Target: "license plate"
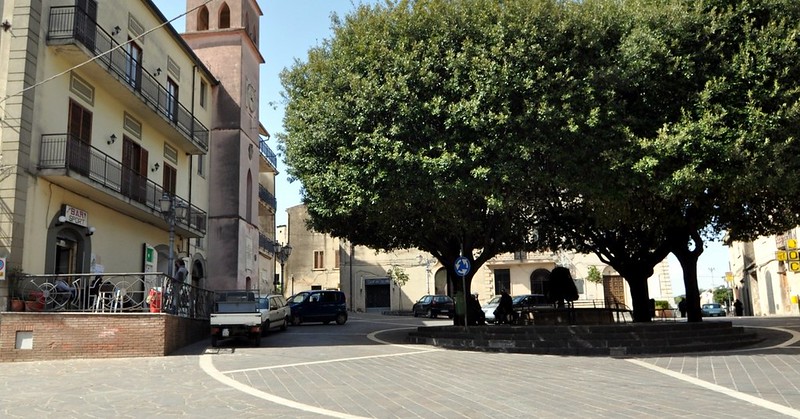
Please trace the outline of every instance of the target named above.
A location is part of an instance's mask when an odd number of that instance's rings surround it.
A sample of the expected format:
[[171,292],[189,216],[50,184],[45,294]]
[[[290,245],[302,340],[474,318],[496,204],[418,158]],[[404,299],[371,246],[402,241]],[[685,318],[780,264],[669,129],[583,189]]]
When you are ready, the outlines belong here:
[[222,336],[224,337],[228,337],[230,334],[229,328],[228,330],[227,328],[222,330]]

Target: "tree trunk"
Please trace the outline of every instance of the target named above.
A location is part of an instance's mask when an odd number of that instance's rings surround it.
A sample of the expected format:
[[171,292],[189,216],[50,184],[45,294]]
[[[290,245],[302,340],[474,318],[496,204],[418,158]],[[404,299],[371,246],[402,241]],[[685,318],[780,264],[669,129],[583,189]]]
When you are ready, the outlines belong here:
[[700,308],[700,295],[697,278],[697,260],[702,252],[696,253],[686,248],[681,250],[675,249],[673,252],[680,264],[683,272],[683,278],[686,295],[687,322],[702,322],[702,314]]
[[[700,294],[697,281],[697,262],[700,256],[703,252],[703,241],[701,235],[696,231],[689,233],[689,237],[683,236],[683,239],[674,240],[671,248],[672,252],[678,260],[682,268],[686,295],[687,322],[702,322],[702,315],[700,307]],[[694,249],[690,249],[690,243],[694,244]]]
[[651,322],[652,318],[652,314],[647,279],[649,277],[637,273],[632,275],[625,276],[625,278],[628,283],[630,290],[632,299],[633,317],[633,322]]

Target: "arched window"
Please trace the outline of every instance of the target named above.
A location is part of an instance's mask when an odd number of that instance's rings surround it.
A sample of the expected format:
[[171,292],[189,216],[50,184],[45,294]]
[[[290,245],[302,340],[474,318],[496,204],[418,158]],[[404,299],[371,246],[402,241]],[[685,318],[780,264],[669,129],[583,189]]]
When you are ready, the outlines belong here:
[[219,17],[219,28],[222,29],[226,28],[230,28],[230,9],[227,3],[223,3],[220,10]]
[[209,14],[208,10],[206,6],[202,6],[198,11],[197,20],[197,30],[200,31],[208,30]]
[[537,269],[531,273],[530,278],[531,294],[547,294],[547,281],[548,281],[550,272],[546,269]]

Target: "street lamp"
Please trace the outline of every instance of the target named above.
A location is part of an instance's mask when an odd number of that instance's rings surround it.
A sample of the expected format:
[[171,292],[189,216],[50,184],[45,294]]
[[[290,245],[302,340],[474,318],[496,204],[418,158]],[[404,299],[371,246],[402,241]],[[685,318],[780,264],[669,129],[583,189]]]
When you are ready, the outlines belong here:
[[177,221],[186,217],[187,207],[181,203],[176,201],[175,195],[164,192],[159,201],[161,214],[169,224],[169,237],[168,266],[167,273],[170,278],[173,278],[174,266],[174,247],[175,225]]
[[[293,248],[289,245],[281,245],[276,242],[275,249],[275,255],[279,262],[281,267],[280,281],[285,284],[284,277],[284,266],[285,262],[291,254]],[[293,282],[291,291],[293,295],[293,293]],[[281,291],[283,294],[283,288]]]

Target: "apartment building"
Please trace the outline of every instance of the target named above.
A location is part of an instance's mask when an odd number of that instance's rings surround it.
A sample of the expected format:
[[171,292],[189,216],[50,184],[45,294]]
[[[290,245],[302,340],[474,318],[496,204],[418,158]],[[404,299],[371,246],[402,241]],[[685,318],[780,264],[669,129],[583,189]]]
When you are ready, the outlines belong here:
[[731,272],[727,277],[734,293],[734,297],[743,303],[744,315],[762,316],[775,315],[800,315],[800,260],[798,246],[798,227],[779,235],[763,236],[751,242],[733,242],[729,247],[729,260]]
[[[217,79],[150,1],[45,0],[36,2],[0,2],[0,139],[2,154],[0,191],[0,257],[6,257],[7,265],[32,273],[170,272],[170,237],[174,238],[173,257],[186,260],[194,285],[206,286],[208,270],[207,243],[209,200],[209,163],[212,120]],[[0,283],[0,297],[6,297],[8,290]],[[164,203],[177,211],[162,213]],[[169,214],[177,215],[171,224]]]
[[[287,295],[310,289],[340,289],[348,296],[348,308],[355,311],[409,310],[420,297],[427,294],[452,294],[451,285],[445,268],[431,255],[416,249],[407,249],[390,252],[382,252],[362,246],[352,246],[343,240],[306,229],[307,209],[303,204],[287,209],[288,217],[286,237],[293,250],[285,265]],[[631,307],[632,302],[628,285],[616,271],[599,260],[596,255],[567,252],[518,252],[497,255],[478,269],[471,282],[472,293],[478,293],[480,302],[484,303],[505,288],[513,295],[543,293],[544,283],[555,266],[567,267],[575,280],[581,300],[589,300],[601,305],[617,303]],[[647,280],[651,298],[668,301],[674,306],[674,301],[668,263],[665,259],[655,269],[654,275]],[[399,283],[390,276],[389,270],[403,273],[409,277],[407,282]],[[588,280],[592,266],[600,272],[599,282]]]

